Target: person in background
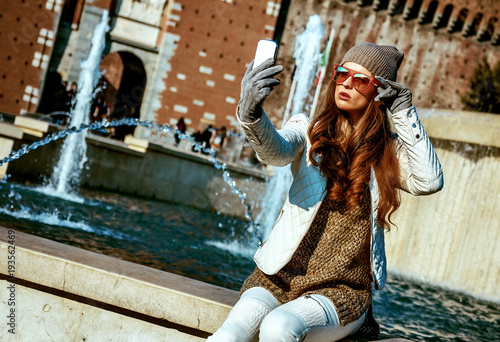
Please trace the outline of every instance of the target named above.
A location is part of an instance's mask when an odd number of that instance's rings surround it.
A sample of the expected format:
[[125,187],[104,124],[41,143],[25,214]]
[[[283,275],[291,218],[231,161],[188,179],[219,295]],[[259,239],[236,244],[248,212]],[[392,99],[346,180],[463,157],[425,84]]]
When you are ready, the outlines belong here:
[[[199,131],[194,134],[193,135],[194,140],[199,143],[205,148],[210,148],[211,146],[210,142],[213,132],[213,126],[211,125],[207,125],[204,131],[202,132]],[[208,154],[202,150],[201,152],[205,154]],[[192,150],[195,151],[195,147],[193,146]]]
[[[183,117],[181,117],[178,121],[176,125],[177,130],[181,133],[184,134],[186,131],[187,127]],[[178,132],[177,132],[174,134],[175,144],[176,148],[179,145],[180,141],[180,137]]]
[[[135,107],[131,107],[128,103],[122,102],[115,106],[110,116],[110,120],[119,120],[131,118],[135,113]],[[126,125],[120,125],[111,128],[111,138],[119,140],[124,140],[125,137],[130,134],[133,134],[135,127]]]
[[225,141],[227,136],[227,130],[225,126],[222,126],[222,127],[216,130],[211,145],[214,150],[218,153],[222,150]]
[[72,81],[70,88],[67,93],[68,103],[67,105],[69,109],[68,110],[69,112],[72,108],[74,99],[76,97],[77,89],[77,82]]
[[90,123],[103,120],[103,118],[108,116],[108,110],[109,110],[106,102],[103,96],[99,95],[95,101],[93,102],[91,112],[90,119]]
[[[282,130],[276,130],[262,108],[262,102],[280,82],[275,76],[284,69],[269,59],[254,69],[251,62],[241,84],[241,95],[237,110],[237,118],[260,160],[267,164],[278,166],[291,165],[293,181],[283,208],[271,232],[254,256],[257,267],[242,286],[239,299],[218,331],[206,341],[212,342],[285,341],[327,342],[336,341],[359,331],[373,340],[378,334],[378,325],[372,315],[372,286],[382,290],[386,281],[386,260],[383,239],[384,230],[389,230],[392,215],[400,205],[398,191],[402,190],[415,195],[429,195],[443,188],[443,176],[441,164],[412,104],[412,94],[408,88],[396,82],[398,70],[403,60],[404,53],[393,46],[360,43],[347,51],[339,65],[335,65],[322,110],[311,120],[304,114],[293,115]],[[389,116],[394,123],[396,133],[390,131]]]

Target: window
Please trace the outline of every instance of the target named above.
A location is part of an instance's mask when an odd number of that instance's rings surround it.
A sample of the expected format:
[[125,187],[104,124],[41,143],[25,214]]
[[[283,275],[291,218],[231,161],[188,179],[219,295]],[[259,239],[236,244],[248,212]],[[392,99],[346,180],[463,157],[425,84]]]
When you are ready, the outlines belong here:
[[199,71],[201,73],[202,73],[206,74],[211,75],[213,72],[212,68],[204,66],[200,66]]
[[392,3],[390,8],[389,9],[389,13],[391,16],[398,15],[403,13],[406,1],[407,0],[397,0]]
[[[449,23],[451,14],[453,10],[453,5],[447,5],[444,10],[442,16],[437,18],[434,24],[434,28],[439,29],[445,27],[447,27]],[[435,2],[437,7],[437,1],[433,1],[433,2],[430,7],[431,7]]]
[[188,108],[185,106],[180,105],[176,104],[175,106],[174,104],[174,111],[185,114],[186,113],[188,112]]

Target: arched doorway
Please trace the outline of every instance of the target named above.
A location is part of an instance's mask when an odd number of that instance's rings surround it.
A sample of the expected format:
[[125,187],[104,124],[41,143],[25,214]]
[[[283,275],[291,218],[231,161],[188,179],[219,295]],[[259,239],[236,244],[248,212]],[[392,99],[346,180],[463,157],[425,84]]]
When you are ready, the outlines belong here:
[[[109,109],[109,116],[111,120],[115,120],[125,118],[140,118],[140,111],[147,78],[146,72],[142,61],[132,53],[124,51],[119,51],[110,53],[103,58],[100,65],[100,69],[103,73],[99,83],[101,89],[97,97],[104,101]],[[123,139],[125,135],[133,132],[134,127],[122,126],[117,131],[116,138]]]

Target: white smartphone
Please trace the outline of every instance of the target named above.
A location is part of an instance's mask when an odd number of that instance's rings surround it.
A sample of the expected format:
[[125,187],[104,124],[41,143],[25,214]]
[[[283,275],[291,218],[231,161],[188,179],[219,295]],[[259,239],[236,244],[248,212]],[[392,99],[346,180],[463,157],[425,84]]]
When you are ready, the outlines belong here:
[[252,69],[254,69],[260,64],[266,60],[272,57],[275,62],[277,55],[277,43],[271,40],[267,39],[259,40],[256,50],[253,67]]

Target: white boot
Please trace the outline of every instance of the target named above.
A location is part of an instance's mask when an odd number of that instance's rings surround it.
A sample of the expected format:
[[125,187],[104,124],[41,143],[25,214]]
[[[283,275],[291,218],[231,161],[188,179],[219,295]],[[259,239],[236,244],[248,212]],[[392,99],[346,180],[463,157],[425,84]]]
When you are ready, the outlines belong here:
[[249,289],[243,293],[241,297],[230,312],[224,323],[212,336],[207,339],[207,342],[253,342],[258,340],[258,331],[263,320],[267,314],[280,305],[279,301],[268,291],[259,287],[255,287]]

